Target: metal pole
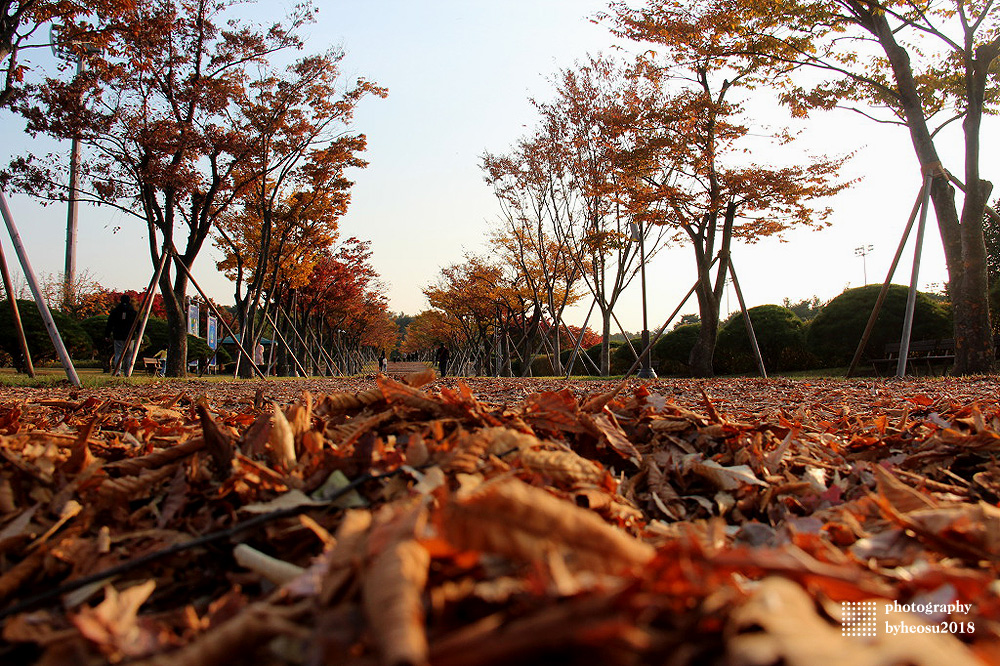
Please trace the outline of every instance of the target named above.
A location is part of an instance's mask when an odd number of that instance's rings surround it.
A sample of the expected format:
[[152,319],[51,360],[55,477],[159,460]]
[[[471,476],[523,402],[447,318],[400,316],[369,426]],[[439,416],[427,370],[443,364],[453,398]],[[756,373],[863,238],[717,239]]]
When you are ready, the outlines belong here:
[[[78,202],[77,198],[80,156],[80,142],[78,136],[74,135],[71,144],[68,196],[68,202],[64,281],[64,306],[72,305],[76,260],[76,246],[78,222]],[[76,76],[80,77],[83,71],[83,56],[76,56],[77,63]]]
[[[161,252],[161,257],[154,275],[147,288],[146,295],[140,309],[139,315],[134,322],[126,340],[126,351],[130,350],[128,364],[126,368],[125,376],[131,376],[138,354],[139,348],[151,311],[156,287],[166,263],[169,253],[165,246]],[[119,370],[125,355],[119,358],[118,366],[112,369],[112,373]]]
[[729,271],[739,302],[752,349],[755,355],[761,377],[767,379],[767,374],[759,347],[752,324],[733,265],[731,257],[728,264]]
[[921,209],[925,190],[929,190],[926,186],[922,186],[917,196],[900,242],[867,324],[858,347],[856,351],[845,376],[849,378],[853,376],[865,348],[866,348],[878,316],[888,292],[889,287],[918,213]]
[[925,177],[920,215],[915,244],[914,257],[901,337],[900,347],[896,373],[897,378],[904,378],[907,363],[914,316],[919,269],[930,194],[932,174],[928,173]]
[[646,264],[644,246],[644,232],[642,225],[638,225],[639,232],[641,293],[642,301],[642,310],[643,326],[641,343],[644,351],[641,357],[641,368],[636,377],[643,379],[655,379],[657,376],[651,365],[651,361],[649,349],[649,336],[647,312]]
[[264,375],[256,366],[252,361],[252,357],[243,346],[241,340],[237,340],[235,333],[212,302],[198,284],[191,274],[189,269],[180,258],[175,249],[171,248],[171,253],[176,259],[176,265],[180,267],[185,273],[188,278],[218,319],[219,323],[223,325],[228,333],[234,340],[240,352],[246,357],[253,367],[260,378],[264,379]]
[[0,244],[0,271],[9,302],[13,321],[17,332],[19,343],[27,372],[30,377],[34,378],[36,375],[32,362],[25,334],[16,299],[14,293],[13,286],[7,262],[3,251],[2,244]]
[[31,290],[51,341],[61,361],[68,378],[72,385],[76,387],[81,387],[81,383],[72,362],[47,305],[42,295],[19,234],[16,228],[6,198],[0,190],[0,209],[16,252],[18,256],[23,272]]

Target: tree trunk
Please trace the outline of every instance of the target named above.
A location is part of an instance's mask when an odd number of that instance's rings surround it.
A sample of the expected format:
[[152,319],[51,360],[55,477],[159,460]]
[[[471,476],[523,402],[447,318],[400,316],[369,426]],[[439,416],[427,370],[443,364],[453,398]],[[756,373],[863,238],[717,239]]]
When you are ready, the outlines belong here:
[[[953,307],[956,354],[954,373],[959,375],[992,372],[995,360],[990,322],[982,220],[991,185],[979,178],[980,127],[983,108],[982,102],[986,79],[983,72],[967,71],[965,80],[968,102],[964,124],[966,192],[961,221],[958,215],[953,188],[942,170],[933,137],[928,128],[917,84],[914,78],[909,53],[898,44],[885,16],[872,13],[867,16],[869,23],[862,22],[879,40],[891,64],[901,107],[904,114],[916,155],[924,172],[933,174],[931,195],[942,240],[949,276],[949,289]],[[977,58],[973,65],[983,67]]]
[[699,304],[699,312],[701,319],[701,325],[698,337],[689,355],[689,364],[692,376],[696,377],[705,378],[714,376],[714,353],[718,336],[720,303],[715,298],[710,282],[710,274],[706,273],[700,281],[696,292]]

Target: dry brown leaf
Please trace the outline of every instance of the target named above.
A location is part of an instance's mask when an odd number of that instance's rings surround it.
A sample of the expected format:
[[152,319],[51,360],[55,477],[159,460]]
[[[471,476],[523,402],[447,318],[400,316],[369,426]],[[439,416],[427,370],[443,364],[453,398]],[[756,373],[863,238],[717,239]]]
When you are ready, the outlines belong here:
[[308,635],[307,630],[292,621],[306,610],[304,606],[278,607],[264,603],[257,603],[249,606],[232,619],[204,634],[179,650],[158,655],[147,660],[131,662],[129,666],[216,666],[220,664],[235,663],[252,654],[275,637],[282,634],[304,638]]
[[145,456],[134,458],[130,458],[107,464],[103,468],[108,471],[113,471],[121,475],[137,475],[148,469],[154,469],[166,465],[204,449],[206,445],[204,438],[199,436],[167,448],[158,449]]
[[630,441],[619,425],[606,413],[593,414],[581,414],[581,420],[595,436],[609,446],[622,457],[638,465],[642,457],[640,453]]
[[95,608],[85,607],[75,614],[70,615],[70,619],[84,637],[96,644],[113,662],[124,658],[143,657],[162,647],[155,632],[141,626],[138,620],[139,609],[152,593],[156,586],[155,580],[148,581],[128,588],[121,592],[109,585],[105,587],[105,599]]
[[375,556],[366,570],[362,587],[363,604],[380,656],[380,662],[386,666],[420,666],[427,663],[428,645],[424,629],[424,613],[422,594],[427,581],[430,556],[423,546],[413,539],[393,542]]
[[683,472],[692,472],[708,480],[716,487],[722,490],[735,490],[745,485],[757,485],[767,487],[767,483],[758,479],[751,468],[746,465],[741,465],[725,467],[713,460],[704,460],[702,454],[689,454],[682,458],[680,467]]
[[231,435],[220,427],[211,416],[208,410],[207,402],[204,398],[199,400],[196,406],[201,423],[206,446],[216,466],[216,474],[219,479],[230,476],[234,449]]
[[297,460],[295,448],[295,439],[292,427],[278,403],[273,403],[272,427],[269,438],[270,449],[275,457],[275,464],[288,469],[295,466]]
[[567,451],[555,451],[535,449],[527,449],[520,452],[520,459],[524,468],[535,474],[552,479],[553,481],[571,484],[599,484],[604,479],[606,472],[601,466],[575,453]]
[[449,502],[442,513],[440,524],[447,539],[460,549],[499,553],[516,559],[530,561],[543,558],[551,548],[564,549],[580,559],[585,565],[601,570],[612,570],[643,565],[653,558],[654,551],[652,547],[607,524],[593,512],[515,479],[509,478],[485,484],[469,495]]

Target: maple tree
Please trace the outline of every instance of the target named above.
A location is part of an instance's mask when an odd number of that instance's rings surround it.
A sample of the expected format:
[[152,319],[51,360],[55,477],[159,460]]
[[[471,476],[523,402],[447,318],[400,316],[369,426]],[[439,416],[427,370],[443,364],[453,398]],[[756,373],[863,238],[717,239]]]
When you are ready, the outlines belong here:
[[[171,333],[167,359],[167,374],[181,376],[186,372],[185,300],[189,271],[213,228],[253,175],[241,169],[257,153],[260,137],[236,111],[248,97],[248,73],[278,53],[302,47],[296,32],[312,18],[310,5],[298,5],[287,23],[260,28],[227,20],[228,0],[167,0],[126,9],[121,20],[128,29],[117,31],[101,53],[91,57],[86,71],[70,80],[51,79],[33,89],[18,109],[28,120],[28,132],[64,138],[76,136],[89,154],[85,162],[78,199],[118,209],[143,221],[147,226],[149,251],[153,266],[158,265],[161,252],[172,253],[159,281]],[[44,199],[65,199],[60,157],[51,155],[46,158],[19,158],[12,165],[15,186]]]
[[[779,3],[729,2],[695,3],[700,7],[736,7],[725,26],[734,53],[752,62],[763,62],[783,73],[793,73],[807,65],[811,79],[807,81],[785,76],[783,102],[801,116],[815,109],[847,108],[884,124],[901,126],[908,131],[923,179],[930,178],[930,192],[947,263],[950,295],[954,309],[955,371],[962,374],[991,371],[995,358],[989,321],[983,219],[992,184],[983,178],[981,165],[983,121],[997,110],[1000,45],[1000,7],[993,2],[952,1],[929,3],[903,1],[799,0]],[[629,24],[654,28],[659,16],[672,10],[673,3],[654,1],[636,13],[619,4],[617,11]],[[963,179],[954,178],[944,165],[941,145],[961,146]],[[965,191],[960,209],[956,197],[956,186]]]
[[[551,204],[551,217],[557,242],[566,247],[601,314],[603,338],[600,363],[602,375],[610,370],[610,341],[614,307],[622,293],[638,272],[639,245],[631,225],[642,222],[646,213],[645,202],[633,196],[636,176],[619,157],[634,147],[628,143],[631,136],[621,121],[631,116],[644,97],[643,83],[633,70],[618,65],[609,58],[593,56],[579,66],[560,71],[555,82],[555,96],[551,102],[534,102],[542,120],[537,135],[538,148],[553,155],[544,166],[551,170],[549,192],[556,197]],[[644,239],[647,261],[656,254],[664,235],[657,225],[638,224],[637,229]]]
[[218,265],[236,284],[235,298],[243,337],[255,340],[255,313],[263,293],[274,293],[279,277],[295,286],[300,285],[321,253],[335,241],[338,219],[347,211],[352,183],[345,177],[345,169],[368,166],[357,155],[365,149],[365,135],[348,131],[357,104],[367,94],[385,95],[385,90],[360,78],[347,90],[340,90],[340,67],[343,51],[330,51],[301,59],[282,72],[271,72],[259,75],[249,87],[253,94],[239,106],[247,127],[259,137],[253,152],[239,168],[250,176],[231,213],[223,217],[215,229],[216,241],[226,254]]
[[[651,223],[668,226],[688,241],[693,251],[697,270],[696,295],[702,324],[688,364],[696,376],[712,376],[724,283],[730,273],[732,244],[736,239],[749,243],[796,226],[822,227],[831,210],[814,208],[813,199],[834,195],[850,183],[838,181],[837,174],[845,159],[809,158],[804,166],[770,166],[747,161],[742,155],[759,137],[752,137],[741,106],[746,93],[775,78],[767,62],[739,56],[740,36],[731,34],[732,26],[741,22],[742,10],[737,4],[723,3],[712,5],[654,2],[649,10],[631,10],[619,5],[615,30],[619,35],[663,47],[639,60],[636,71],[647,81],[648,102],[626,121],[635,149],[624,158],[641,177],[638,198],[657,205],[647,207]],[[772,136],[772,142],[787,142],[791,137],[781,131]]]
[[459,367],[471,361],[477,374],[484,374],[491,365],[498,374],[509,374],[504,368],[510,365],[509,328],[512,314],[523,312],[524,302],[520,297],[512,275],[505,274],[504,267],[481,257],[469,255],[464,262],[443,268],[437,282],[422,289],[431,307],[444,313],[454,332],[451,337],[460,353],[452,358],[453,367]]
[[432,361],[434,350],[439,344],[444,343],[451,347],[456,347],[461,339],[460,331],[456,322],[441,311],[432,309],[423,311],[414,317],[407,326],[402,340],[400,344],[400,352],[408,357],[416,357],[426,361]]
[[552,151],[542,135],[529,139],[522,139],[509,155],[484,154],[481,165],[501,207],[502,228],[494,233],[492,240],[501,257],[517,274],[512,284],[525,286],[523,297],[534,310],[522,339],[528,346],[522,354],[524,375],[529,372],[533,359],[546,340],[532,341],[546,314],[557,324],[549,332],[551,339],[549,344],[554,372],[561,375],[560,351],[564,336],[559,333],[565,326],[562,320],[565,309],[580,300],[576,289],[586,266],[570,255],[571,248],[558,240],[557,225],[563,214],[557,151]]
[[331,251],[315,263],[305,284],[295,290],[295,317],[302,326],[316,330],[316,341],[319,346],[335,348],[344,372],[351,374],[360,372],[365,362],[372,359],[377,350],[389,350],[396,346],[397,328],[390,315],[384,286],[371,262],[370,242],[351,238],[340,244],[335,253]]

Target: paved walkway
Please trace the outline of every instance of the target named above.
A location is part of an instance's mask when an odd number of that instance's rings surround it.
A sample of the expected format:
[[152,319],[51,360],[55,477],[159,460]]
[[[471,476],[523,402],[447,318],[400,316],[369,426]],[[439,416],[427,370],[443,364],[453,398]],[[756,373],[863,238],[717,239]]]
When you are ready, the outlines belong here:
[[421,362],[389,362],[387,365],[387,374],[411,374],[423,371],[428,368],[432,367],[429,363]]

